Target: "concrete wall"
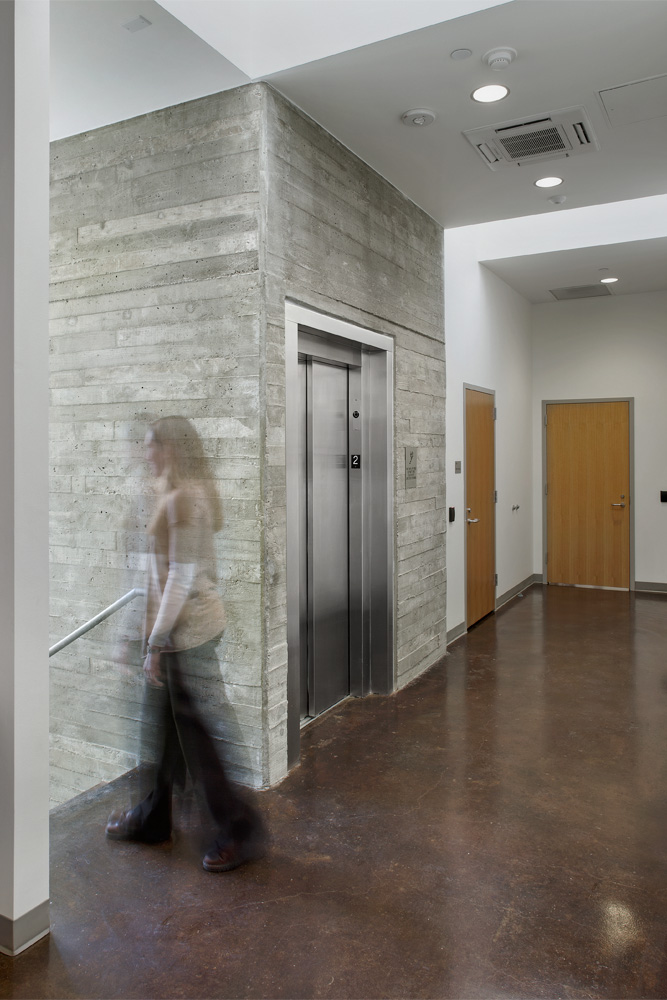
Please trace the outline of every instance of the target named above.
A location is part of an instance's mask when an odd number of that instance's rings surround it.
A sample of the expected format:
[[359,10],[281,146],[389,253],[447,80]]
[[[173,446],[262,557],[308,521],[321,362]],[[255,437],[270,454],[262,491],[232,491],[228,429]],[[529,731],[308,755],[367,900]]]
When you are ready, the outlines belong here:
[[[260,410],[259,160],[260,156],[260,90],[249,87],[186,104],[52,144],[51,483],[52,642],[69,632],[132,587],[148,508],[141,447],[147,420],[175,412],[193,419],[206,444],[224,504],[226,524],[218,540],[218,564],[229,623],[220,653],[235,744],[227,748],[236,776],[252,784],[262,783],[262,724]],[[54,802],[135,766],[142,685],[123,678],[109,659],[119,620],[115,619],[51,658]]]
[[[267,469],[274,461],[272,487],[284,488],[284,306],[286,298],[395,338],[395,362],[396,686],[408,683],[445,652],[445,532],[444,426],[445,378],[443,328],[442,231],[438,225],[322,129],[270,89],[266,90],[267,155],[265,181],[267,188],[267,238],[264,262],[266,279]],[[279,716],[271,721],[269,740],[277,733],[276,747],[282,745],[286,706],[283,676],[286,667],[284,565],[279,560],[285,532],[283,507],[274,495],[267,520],[267,556],[271,565],[280,564],[280,575],[270,587],[269,647],[276,654],[277,685],[270,695],[272,705],[283,698]],[[418,488],[405,491],[405,446],[419,447]]]
[[568,302],[558,302],[532,306],[533,346],[533,404],[535,487],[535,572],[541,572],[542,542],[542,457],[541,404],[544,399],[635,397],[634,417],[635,476],[632,497],[632,510],[635,527],[635,576],[638,583],[649,583],[667,588],[667,504],[660,503],[660,491],[667,488],[667,416],[664,405],[665,374],[667,370],[667,292],[654,292]]
[[[228,517],[217,550],[229,623],[221,651],[229,707],[220,725],[232,742],[226,749],[237,777],[255,785],[273,784],[286,774],[287,663],[285,565],[285,298],[290,298],[396,338],[397,686],[407,683],[445,651],[444,366],[441,229],[329,135],[264,85],[252,85],[54,143],[52,205],[52,503],[53,635],[58,638],[130,588],[149,502],[140,455],[145,421],[174,411],[192,418],[206,441]],[[140,683],[121,679],[109,659],[115,626],[104,626],[51,661],[55,798],[61,799],[134,765],[137,747]],[[404,494],[404,446],[419,445],[418,488]]]

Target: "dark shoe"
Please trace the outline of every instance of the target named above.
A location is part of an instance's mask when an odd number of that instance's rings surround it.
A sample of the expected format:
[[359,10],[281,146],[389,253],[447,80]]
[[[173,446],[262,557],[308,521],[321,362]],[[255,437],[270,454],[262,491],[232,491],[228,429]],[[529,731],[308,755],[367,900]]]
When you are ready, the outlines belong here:
[[202,863],[205,870],[211,872],[223,872],[235,869],[244,863],[247,859],[241,851],[238,845],[233,844],[222,847],[216,843],[209,850],[204,857]]
[[140,819],[136,816],[135,811],[131,809],[112,813],[106,826],[106,837],[113,840],[127,840],[148,843],[159,843],[171,839],[171,831],[159,831],[147,830],[141,823]]
[[222,872],[232,870],[248,862],[260,859],[266,854],[266,845],[265,838],[258,835],[242,841],[236,841],[222,845],[219,841],[216,841],[203,858],[203,868],[210,872]]

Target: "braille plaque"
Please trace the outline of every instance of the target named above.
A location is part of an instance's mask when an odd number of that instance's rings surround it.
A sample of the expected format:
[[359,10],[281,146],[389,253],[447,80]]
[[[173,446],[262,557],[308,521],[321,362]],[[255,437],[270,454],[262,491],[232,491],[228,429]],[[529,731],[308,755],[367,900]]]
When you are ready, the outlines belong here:
[[405,488],[416,488],[417,484],[417,447],[405,447]]
[[351,469],[360,469],[361,465],[361,458],[360,454],[351,454],[350,459],[350,465]]

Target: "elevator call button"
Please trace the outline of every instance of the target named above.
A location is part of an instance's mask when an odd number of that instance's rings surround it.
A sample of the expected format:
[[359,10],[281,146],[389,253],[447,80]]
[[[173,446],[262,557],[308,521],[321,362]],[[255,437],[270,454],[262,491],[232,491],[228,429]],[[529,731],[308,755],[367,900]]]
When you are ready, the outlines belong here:
[[361,458],[360,454],[351,454],[350,461],[350,467],[353,469],[360,469],[361,465]]

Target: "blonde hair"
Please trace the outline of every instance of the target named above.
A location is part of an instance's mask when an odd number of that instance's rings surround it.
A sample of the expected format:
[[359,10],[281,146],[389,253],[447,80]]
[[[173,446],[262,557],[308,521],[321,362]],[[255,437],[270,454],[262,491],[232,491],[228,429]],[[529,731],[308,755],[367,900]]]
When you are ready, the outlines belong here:
[[208,460],[205,455],[201,439],[191,422],[182,416],[166,416],[158,419],[150,425],[149,430],[155,442],[165,448],[165,480],[169,489],[174,489],[189,482],[197,482],[203,487],[210,502],[214,531],[219,531],[223,524],[223,515],[222,506],[210,468]]

